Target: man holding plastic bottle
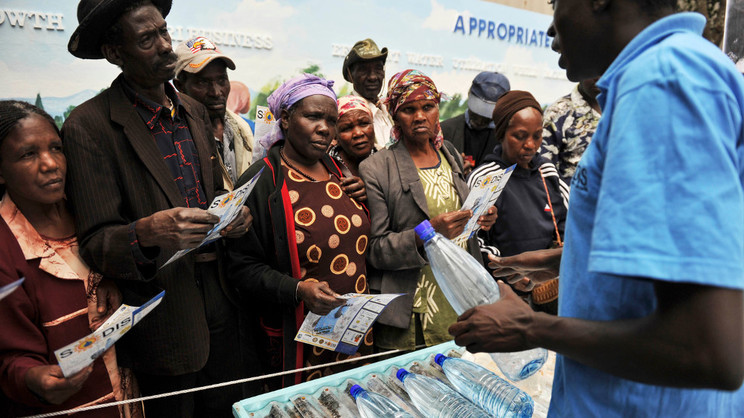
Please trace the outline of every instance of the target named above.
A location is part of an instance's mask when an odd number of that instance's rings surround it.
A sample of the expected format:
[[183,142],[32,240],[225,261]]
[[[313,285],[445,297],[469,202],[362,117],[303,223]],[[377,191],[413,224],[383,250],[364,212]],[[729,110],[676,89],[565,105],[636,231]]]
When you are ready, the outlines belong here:
[[499,275],[524,274],[536,279],[557,275],[560,263],[559,317],[534,312],[505,285],[500,284],[502,299],[495,304],[479,306],[464,313],[449,331],[470,351],[517,351],[539,346],[558,352],[549,416],[739,416],[744,408],[744,294],[744,78],[718,49],[700,36],[706,20],[695,13],[674,14],[675,0],[555,0],[551,35],[555,36],[552,48],[561,54],[559,63],[574,81],[598,76],[603,117],[574,177],[562,259],[560,250],[543,250],[494,261]]

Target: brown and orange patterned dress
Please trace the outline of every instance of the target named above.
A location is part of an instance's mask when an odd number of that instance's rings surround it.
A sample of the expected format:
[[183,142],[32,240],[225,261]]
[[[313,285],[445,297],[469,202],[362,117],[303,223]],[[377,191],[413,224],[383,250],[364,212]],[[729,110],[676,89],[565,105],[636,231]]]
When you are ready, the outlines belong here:
[[[362,206],[343,192],[336,176],[330,176],[330,180],[313,182],[288,167],[283,166],[288,192],[294,213],[295,231],[301,270],[301,279],[309,281],[326,281],[333,290],[339,294],[352,293],[368,293],[365,259],[370,228],[370,224],[367,214]],[[373,342],[370,329],[357,353],[351,356],[308,345],[304,345],[304,366],[324,364],[372,353]],[[304,373],[303,380],[309,380],[363,365],[354,363],[318,369]]]

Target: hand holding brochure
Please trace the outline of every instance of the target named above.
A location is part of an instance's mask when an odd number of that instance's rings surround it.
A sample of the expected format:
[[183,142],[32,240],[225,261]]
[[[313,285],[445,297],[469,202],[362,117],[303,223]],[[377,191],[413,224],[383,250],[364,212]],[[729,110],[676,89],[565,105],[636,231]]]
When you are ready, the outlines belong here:
[[69,377],[88,366],[108,349],[161,302],[166,291],[163,291],[140,307],[135,307],[123,304],[95,331],[87,336],[59,349],[54,352],[64,376]]
[[339,297],[348,300],[345,304],[336,308],[326,315],[322,316],[312,313],[308,313],[294,340],[304,343],[350,355],[356,352],[366,333],[383,310],[392,300],[401,294],[379,294],[375,295],[350,293]]
[[219,196],[215,198],[206,211],[217,216],[220,218],[217,224],[209,231],[207,235],[197,247],[181,250],[175,253],[161,268],[169,264],[188,253],[196,249],[212,242],[220,238],[220,232],[234,220],[236,219],[242,208],[246,199],[250,194],[264,169],[263,167],[251,180],[239,188],[228,193]]
[[22,278],[18,280],[16,280],[16,281],[4,286],[0,287],[0,300],[1,300],[17,289],[23,282],[26,278]]
[[516,166],[516,164],[479,179],[473,186],[461,210],[472,210],[473,214],[466,225],[462,234],[452,240],[459,245],[476,234],[480,228],[477,222],[479,217],[487,213],[488,209],[494,205],[507,183]]

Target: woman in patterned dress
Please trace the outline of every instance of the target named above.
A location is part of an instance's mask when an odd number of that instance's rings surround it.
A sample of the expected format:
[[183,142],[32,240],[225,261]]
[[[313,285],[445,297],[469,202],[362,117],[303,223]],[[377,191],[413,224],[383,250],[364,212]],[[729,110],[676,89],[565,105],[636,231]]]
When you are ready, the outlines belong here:
[[[361,162],[360,173],[365,183],[371,219],[370,244],[367,259],[380,272],[370,279],[370,288],[383,293],[404,293],[387,307],[375,325],[375,345],[380,349],[402,349],[411,350],[420,345],[430,346],[453,339],[446,330],[458,318],[441,291],[424,256],[423,244],[412,228],[428,218],[435,230],[448,238],[454,238],[462,232],[472,212],[459,210],[469,191],[465,181],[461,157],[452,144],[443,140],[439,119],[440,94],[430,78],[415,70],[406,70],[393,76],[389,83],[386,103],[394,121],[391,139],[394,144]],[[488,230],[496,218],[495,208],[478,220],[482,228]],[[473,239],[466,244],[471,254],[480,260],[481,256],[477,242]]]
[[[340,169],[327,154],[327,150],[336,133],[337,107],[331,81],[305,74],[286,82],[268,97],[268,104],[278,123],[270,136],[258,139],[268,150],[266,158],[252,165],[237,183],[244,184],[263,168],[262,174],[247,201],[254,218],[253,229],[243,238],[230,242],[230,276],[246,306],[253,308],[253,314],[259,317],[266,348],[265,371],[289,370],[346,359],[347,355],[295,342],[294,337],[308,311],[323,315],[345,302],[336,296],[347,293],[368,293],[365,260],[369,230],[369,219],[365,207],[355,199],[356,193],[350,189]],[[287,386],[343,370],[339,367],[326,367],[301,374],[297,373],[285,376],[283,385]],[[372,352],[371,334],[367,333],[364,338],[356,355]],[[347,363],[347,368],[356,367],[362,364]]]

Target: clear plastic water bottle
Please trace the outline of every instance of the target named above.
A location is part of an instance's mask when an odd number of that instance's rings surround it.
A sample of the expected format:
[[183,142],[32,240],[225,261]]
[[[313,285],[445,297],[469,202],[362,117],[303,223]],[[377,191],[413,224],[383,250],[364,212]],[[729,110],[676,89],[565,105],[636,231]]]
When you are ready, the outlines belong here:
[[[429,263],[440,287],[450,304],[458,315],[473,307],[496,302],[500,297],[497,283],[485,268],[465,250],[435,231],[428,220],[424,220],[414,229],[423,242]],[[505,376],[513,381],[519,381],[532,375],[540,369],[547,360],[547,350],[539,348],[511,353],[490,353],[491,357]]]
[[373,392],[368,392],[358,385],[353,385],[349,391],[356,401],[359,412],[363,418],[413,418],[413,416],[406,412],[397,405],[385,397]]
[[433,378],[408,372],[404,368],[397,371],[397,378],[403,383],[415,406],[427,417],[440,418],[478,418],[490,416],[489,414],[465,398],[456,391],[450,387],[438,380]]
[[533,415],[534,403],[531,397],[526,393],[482,366],[466,360],[448,357],[438,353],[434,361],[441,366],[445,374],[454,387],[464,396],[472,401],[494,416],[508,418],[529,418]]

